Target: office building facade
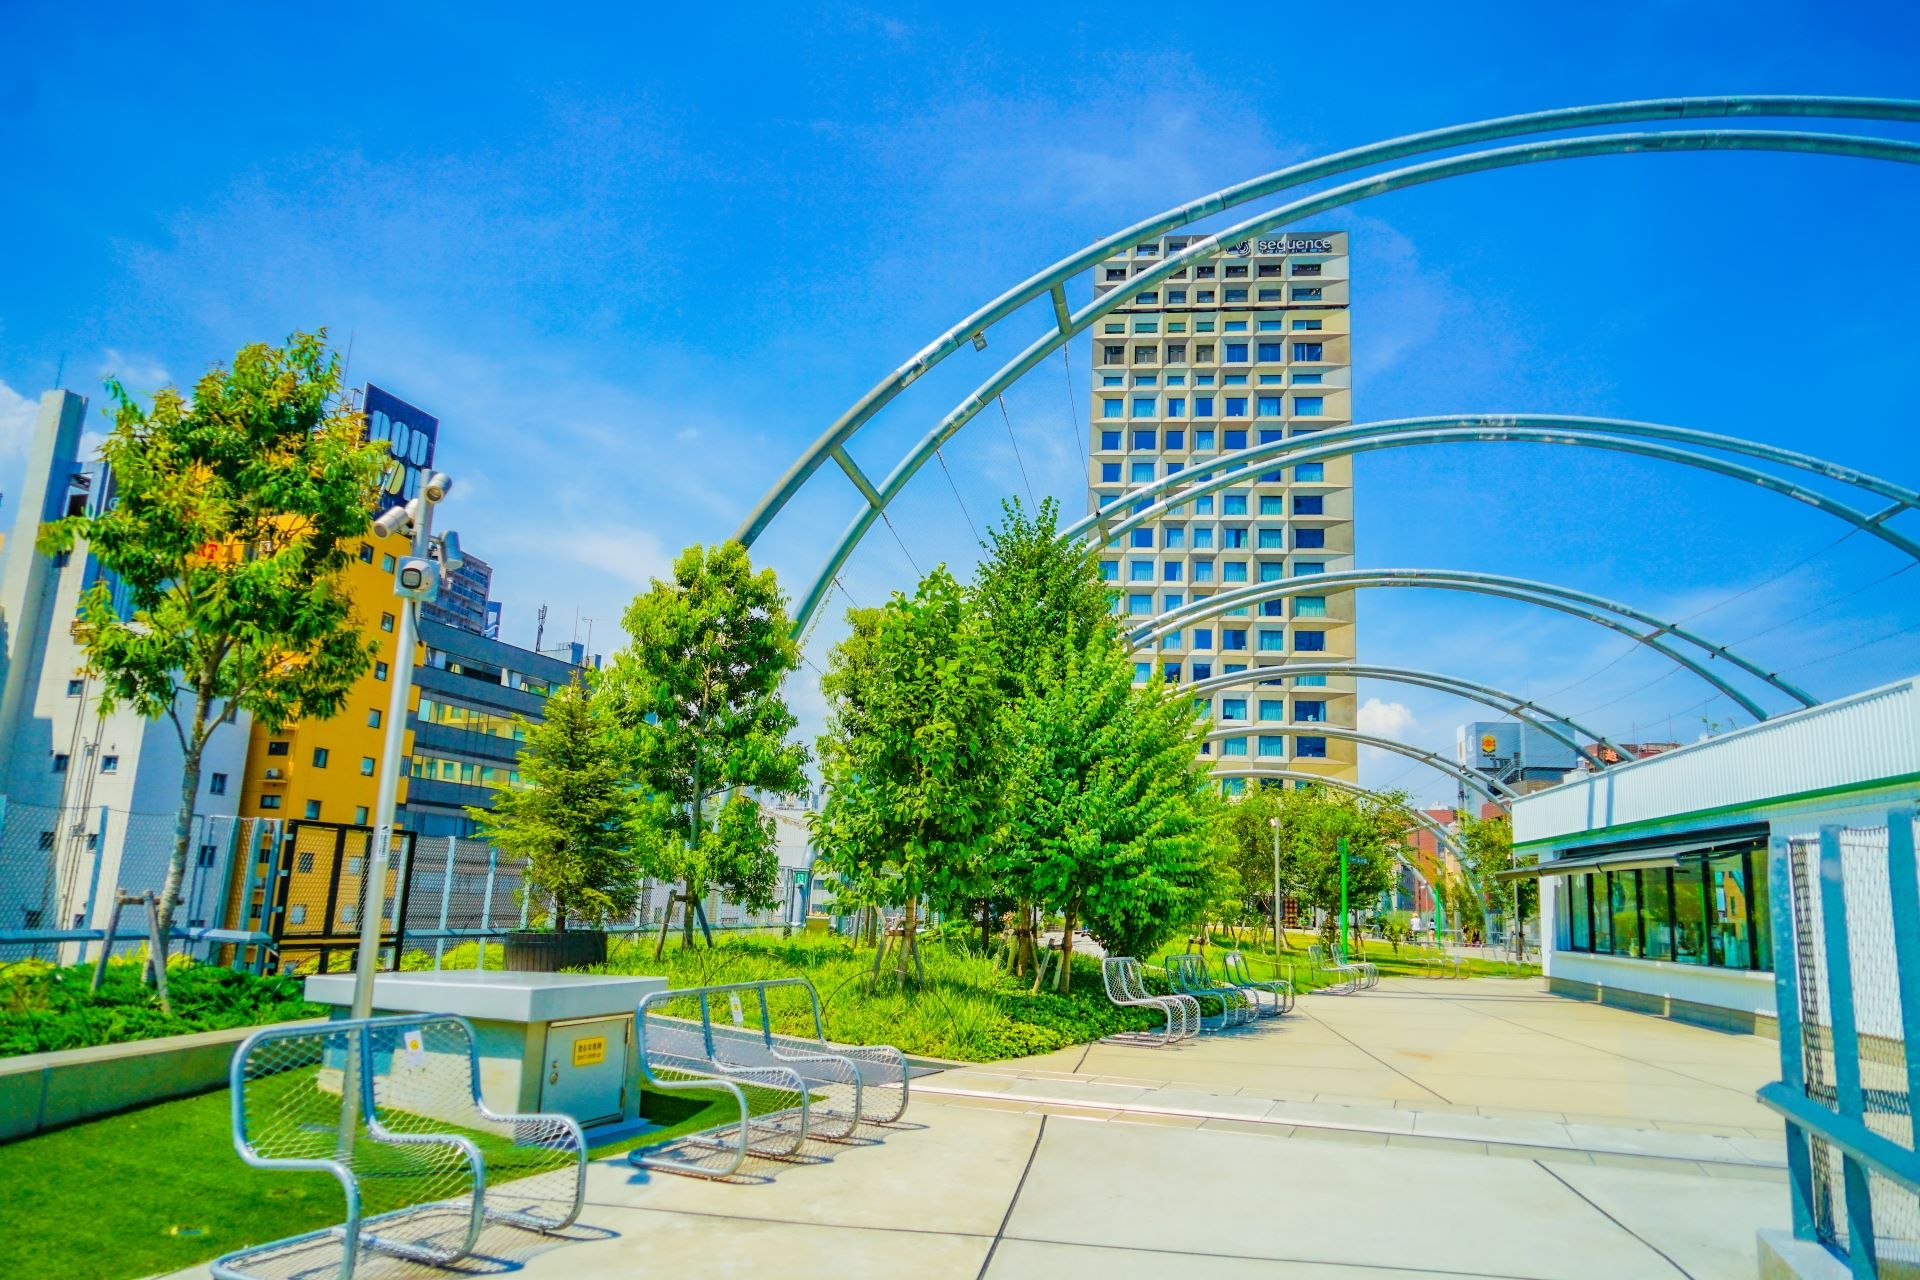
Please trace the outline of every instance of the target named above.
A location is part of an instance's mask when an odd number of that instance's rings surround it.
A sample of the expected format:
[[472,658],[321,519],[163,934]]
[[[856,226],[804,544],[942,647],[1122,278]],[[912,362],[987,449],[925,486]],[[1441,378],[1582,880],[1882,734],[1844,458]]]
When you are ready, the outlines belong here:
[[437,598],[421,605],[421,620],[439,623],[483,635],[498,634],[498,608],[488,608],[492,569],[488,563],[470,554],[463,553],[463,562],[443,585]]
[[[1095,269],[1097,293],[1130,292],[1120,306],[1093,327],[1090,428],[1089,510],[1126,514],[1141,503],[1129,496],[1146,484],[1184,471],[1217,476],[1222,456],[1351,423],[1351,375],[1348,242],[1346,233],[1285,233],[1251,241],[1141,290],[1128,282],[1199,238],[1175,234],[1129,247]],[[1355,655],[1354,592],[1296,595],[1205,618],[1138,651],[1136,672],[1142,681],[1157,672],[1175,686],[1239,672],[1273,670],[1272,677],[1210,694],[1206,705],[1221,737],[1210,744],[1230,793],[1246,785],[1233,771],[1269,766],[1345,779],[1356,777],[1355,743],[1312,731],[1315,725],[1354,727],[1356,703],[1352,678],[1322,674],[1286,676],[1288,663],[1351,661]],[[1260,470],[1244,482],[1189,501],[1105,547],[1100,562],[1126,631],[1187,602],[1259,584],[1346,570],[1354,565],[1351,463],[1342,458]]]

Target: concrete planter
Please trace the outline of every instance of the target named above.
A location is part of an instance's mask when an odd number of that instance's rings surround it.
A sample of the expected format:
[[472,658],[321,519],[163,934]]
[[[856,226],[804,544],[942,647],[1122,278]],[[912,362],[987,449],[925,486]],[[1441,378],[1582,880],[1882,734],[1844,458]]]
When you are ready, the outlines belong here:
[[516,972],[558,972],[565,969],[606,963],[607,935],[603,930],[570,930],[566,932],[522,931],[508,932],[504,942],[504,968]]
[[258,1027],[244,1027],[0,1059],[0,1142],[165,1100],[206,1092],[226,1085],[233,1049]]

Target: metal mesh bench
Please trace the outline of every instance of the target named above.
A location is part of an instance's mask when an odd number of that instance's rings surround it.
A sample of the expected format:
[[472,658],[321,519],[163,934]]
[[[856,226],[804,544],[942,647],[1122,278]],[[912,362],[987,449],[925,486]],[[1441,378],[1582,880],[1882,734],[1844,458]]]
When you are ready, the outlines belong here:
[[1108,956],[1102,960],[1102,977],[1107,996],[1115,1006],[1156,1009],[1165,1017],[1164,1027],[1156,1038],[1158,1044],[1167,1045],[1195,1035],[1200,1028],[1200,1013],[1197,1001],[1187,995],[1150,993],[1146,988],[1141,963],[1133,957]]
[[1211,1021],[1213,1029],[1223,1029],[1251,1022],[1258,1016],[1251,995],[1236,986],[1217,985],[1213,982],[1203,954],[1189,953],[1168,956],[1166,968],[1170,982],[1176,992],[1201,1000],[1216,1000],[1221,1006],[1220,1014],[1211,1019],[1202,1013],[1203,1029]]
[[1309,946],[1308,956],[1310,966],[1315,972],[1339,975],[1338,980],[1317,990],[1329,994],[1343,995],[1370,988],[1377,983],[1377,968],[1366,962],[1346,962],[1334,959],[1317,943]]
[[1295,1001],[1295,992],[1292,982],[1282,979],[1263,980],[1254,978],[1249,965],[1243,954],[1232,950],[1222,957],[1222,973],[1225,981],[1247,993],[1260,1016],[1277,1016],[1291,1011]]
[[545,1233],[569,1227],[580,1211],[584,1193],[586,1143],[577,1123],[565,1116],[495,1114],[481,1100],[473,1029],[460,1017],[430,1015],[338,1021],[321,1026],[270,1028],[253,1034],[236,1052],[230,1072],[234,1144],[244,1162],[263,1169],[329,1172],[340,1182],[346,1206],[342,1224],[226,1254],[211,1265],[219,1280],[349,1279],[369,1253],[432,1266],[453,1263],[471,1254],[490,1221]]
[[[861,1123],[888,1123],[898,1119],[907,1104],[907,1078],[904,1058],[890,1046],[838,1046],[823,1040],[816,994],[804,979],[783,979],[656,992],[639,1004],[636,1021],[639,1069],[644,1080],[661,1092],[717,1093],[730,1098],[737,1119],[677,1141],[692,1157],[639,1147],[628,1154],[634,1165],[722,1178],[736,1172],[748,1154],[776,1157],[794,1154],[808,1138],[849,1139]],[[775,1034],[770,991],[803,987],[817,1038]],[[714,1004],[722,999],[730,1018],[716,1021]],[[667,1006],[680,1007],[692,1017],[669,1016]]]

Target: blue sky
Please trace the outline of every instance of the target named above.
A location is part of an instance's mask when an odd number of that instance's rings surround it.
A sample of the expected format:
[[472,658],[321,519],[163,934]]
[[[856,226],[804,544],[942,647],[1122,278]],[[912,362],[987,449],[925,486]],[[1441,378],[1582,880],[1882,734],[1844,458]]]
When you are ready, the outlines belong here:
[[[352,353],[350,379],[375,381],[442,417],[442,463],[461,483],[444,516],[495,569],[508,640],[531,643],[535,607],[550,605],[549,638],[578,630],[609,650],[622,604],[686,542],[724,537],[799,451],[868,386],[990,295],[1102,234],[1185,199],[1314,154],[1420,129],[1530,109],[1680,93],[1801,92],[1920,96],[1920,17],[1897,4],[1396,5],[1200,16],[1158,5],[850,7],[528,11],[524,6],[247,8],[125,6],[119,13],[37,3],[0,12],[0,160],[12,179],[0,207],[0,487],[12,491],[33,399],[56,378],[92,396],[108,371],[140,389],[191,378],[240,344],[322,324]],[[1373,201],[1316,224],[1353,231],[1357,419],[1469,411],[1586,412],[1751,435],[1920,485],[1915,341],[1920,171],[1811,156],[1695,155],[1588,160],[1478,176]],[[1357,463],[1361,564],[1479,568],[1558,581],[1678,617],[1831,697],[1920,669],[1920,583],[1895,550],[1782,498],[1644,460],[1539,446],[1470,445],[1377,453]],[[1740,718],[1706,686],[1598,628],[1519,605],[1433,592],[1375,591],[1360,599],[1365,659],[1453,672],[1531,694],[1622,736],[1689,738]],[[995,414],[955,440],[946,455],[975,521],[1026,484],[1084,502],[1070,412],[1085,417],[1054,364],[1008,395],[1020,462]],[[859,439],[853,452],[876,473],[1006,355],[1002,344],[961,354]],[[759,548],[794,585],[815,569],[857,500],[838,476],[823,475]],[[925,471],[894,516],[915,563],[970,563],[972,538],[941,473]],[[1471,705],[1391,685],[1366,686],[1366,722],[1447,752]],[[882,529],[857,553],[844,582],[862,604],[910,581],[907,559]],[[1440,799],[1448,787],[1401,760],[1368,755],[1364,776]],[[1874,124],[1855,131],[1920,139],[1916,128]]]

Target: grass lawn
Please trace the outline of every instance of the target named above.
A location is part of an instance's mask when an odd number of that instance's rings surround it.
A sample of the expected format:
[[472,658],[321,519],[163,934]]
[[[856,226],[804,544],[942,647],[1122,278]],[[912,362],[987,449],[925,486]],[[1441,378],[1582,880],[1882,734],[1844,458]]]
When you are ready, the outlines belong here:
[[[340,1186],[330,1174],[257,1170],[242,1163],[232,1146],[229,1092],[223,1089],[0,1145],[0,1184],[6,1198],[7,1274],[44,1280],[123,1280],[186,1268],[237,1248],[338,1224],[345,1213]],[[596,1158],[713,1126],[735,1115],[730,1101],[643,1094],[643,1112],[666,1128],[593,1149]],[[374,1169],[362,1182],[367,1214],[408,1202],[410,1178]],[[490,1173],[514,1161],[504,1143],[485,1139]]]

